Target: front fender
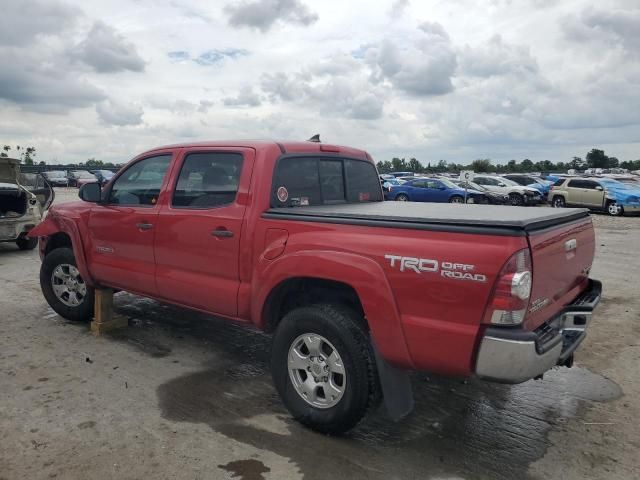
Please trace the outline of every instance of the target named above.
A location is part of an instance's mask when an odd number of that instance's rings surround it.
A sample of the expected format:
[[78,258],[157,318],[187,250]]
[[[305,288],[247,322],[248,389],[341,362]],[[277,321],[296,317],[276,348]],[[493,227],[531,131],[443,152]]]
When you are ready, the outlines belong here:
[[29,238],[39,237],[41,242],[47,242],[50,237],[58,233],[65,233],[71,240],[73,253],[79,270],[82,277],[89,286],[95,286],[95,282],[89,271],[84,253],[82,237],[76,223],[71,219],[59,216],[49,212],[46,218],[28,233]]
[[370,258],[343,252],[313,250],[315,251],[298,251],[271,261],[260,259],[253,276],[251,318],[258,327],[264,328],[264,305],[270,293],[279,285],[288,279],[302,277],[322,279],[345,283],[353,287],[360,299],[374,341],[384,359],[393,364],[406,368],[414,368],[407,347],[399,312],[389,283],[380,265]]

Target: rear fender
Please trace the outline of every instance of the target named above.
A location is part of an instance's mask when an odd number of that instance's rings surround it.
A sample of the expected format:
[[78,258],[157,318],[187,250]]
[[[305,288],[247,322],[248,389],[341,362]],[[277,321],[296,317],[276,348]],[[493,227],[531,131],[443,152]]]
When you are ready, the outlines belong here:
[[331,251],[314,251],[297,251],[273,261],[260,259],[253,277],[251,316],[253,323],[260,328],[264,328],[265,317],[264,313],[265,303],[272,290],[288,279],[302,277],[323,279],[349,284],[356,292],[362,305],[375,345],[384,359],[393,364],[405,368],[413,368],[405,340],[403,328],[393,293],[381,266],[372,259],[348,253]]
[[49,213],[45,219],[28,233],[29,238],[33,238],[37,237],[42,239],[46,242],[52,235],[59,233],[65,233],[71,239],[72,247],[78,270],[79,270],[82,277],[89,286],[95,286],[95,282],[89,271],[84,253],[82,238],[77,225],[73,220],[62,217]]

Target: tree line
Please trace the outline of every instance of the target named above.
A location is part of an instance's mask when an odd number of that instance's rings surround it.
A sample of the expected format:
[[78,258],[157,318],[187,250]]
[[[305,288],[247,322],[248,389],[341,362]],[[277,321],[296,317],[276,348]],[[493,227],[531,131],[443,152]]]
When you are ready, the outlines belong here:
[[570,168],[578,171],[590,168],[600,168],[604,169],[623,168],[631,171],[640,169],[640,159],[620,162],[618,158],[607,156],[603,150],[593,149],[586,154],[584,159],[580,157],[574,157],[568,162],[559,162],[555,163],[549,160],[534,162],[529,159],[525,159],[521,161],[511,160],[504,164],[493,164],[490,159],[477,159],[466,165],[440,160],[434,164],[430,162],[425,166],[415,158],[406,159],[395,157],[391,160],[377,162],[377,167],[380,173],[386,173],[394,171],[410,171],[416,173],[439,173],[452,172],[456,173],[462,170],[472,170],[476,172],[487,173],[491,172],[500,173],[554,172],[559,173],[566,173]]

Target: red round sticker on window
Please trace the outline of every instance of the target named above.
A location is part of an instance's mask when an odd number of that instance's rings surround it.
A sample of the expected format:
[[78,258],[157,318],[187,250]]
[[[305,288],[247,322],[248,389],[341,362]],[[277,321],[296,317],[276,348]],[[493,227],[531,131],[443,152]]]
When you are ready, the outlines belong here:
[[283,203],[287,201],[288,197],[288,190],[283,186],[282,186],[278,188],[277,193],[277,197],[279,201]]

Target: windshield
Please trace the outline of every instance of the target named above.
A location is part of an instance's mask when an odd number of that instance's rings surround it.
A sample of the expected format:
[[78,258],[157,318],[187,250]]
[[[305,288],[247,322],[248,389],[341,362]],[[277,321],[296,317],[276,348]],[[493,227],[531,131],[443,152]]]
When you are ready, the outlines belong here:
[[451,189],[459,189],[460,187],[451,181],[447,179],[441,178],[437,179],[444,184],[446,186]]
[[519,186],[519,184],[507,178],[506,178],[503,177],[498,180],[500,181],[508,186]]
[[99,170],[95,173],[97,173],[103,176],[103,177],[110,178],[114,176],[114,174],[112,171],[106,170]]
[[65,176],[65,172],[61,171],[51,171],[47,172],[44,172],[44,175],[49,178],[64,178]]

